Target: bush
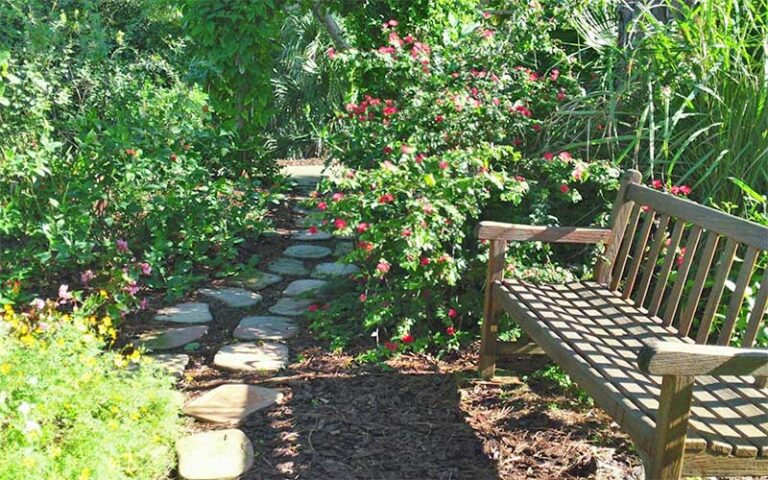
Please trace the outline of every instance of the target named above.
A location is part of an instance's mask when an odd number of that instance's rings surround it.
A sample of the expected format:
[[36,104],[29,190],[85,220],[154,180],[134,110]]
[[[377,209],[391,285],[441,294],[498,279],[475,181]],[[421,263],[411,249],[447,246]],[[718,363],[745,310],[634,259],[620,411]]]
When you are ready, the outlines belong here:
[[0,478],[7,480],[24,480],[32,478],[53,478],[107,480],[164,478],[175,464],[173,445],[179,431],[180,396],[174,392],[172,379],[157,367],[139,360],[137,356],[126,358],[116,353],[102,351],[104,344],[97,333],[88,333],[94,328],[107,334],[112,320],[91,318],[83,311],[69,315],[57,311],[49,303],[23,315],[6,306],[0,317],[0,455]]

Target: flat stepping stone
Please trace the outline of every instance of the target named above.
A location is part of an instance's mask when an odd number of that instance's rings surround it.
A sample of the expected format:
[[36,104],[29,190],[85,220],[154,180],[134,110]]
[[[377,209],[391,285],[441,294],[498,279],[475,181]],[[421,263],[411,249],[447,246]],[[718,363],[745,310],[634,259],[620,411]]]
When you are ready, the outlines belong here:
[[320,259],[331,255],[332,251],[330,248],[314,245],[299,244],[288,247],[283,253],[285,256],[306,259]]
[[183,413],[187,415],[206,422],[235,425],[243,421],[248,415],[282,400],[283,394],[275,390],[254,385],[242,384],[224,384],[186,403],[183,408]]
[[313,294],[325,287],[328,283],[324,280],[310,279],[299,279],[301,280],[296,280],[290,283],[283,292],[283,295],[292,297],[304,295]]
[[254,291],[258,291],[280,282],[284,280],[282,276],[272,273],[256,271],[244,274],[231,278],[226,281],[229,285],[247,289]]
[[358,272],[359,268],[355,265],[336,262],[330,263],[321,263],[316,266],[311,275],[314,278],[327,278],[348,276]]
[[204,288],[199,290],[199,293],[205,296],[219,301],[230,307],[236,308],[249,307],[256,305],[261,302],[262,298],[259,294],[244,289],[231,287],[225,287],[223,288]]
[[261,344],[251,343],[242,343],[227,345],[221,348],[216,354],[213,362],[214,366],[224,369],[239,371],[275,371],[280,370],[286,366],[288,362],[288,347],[284,344],[269,342],[265,342]]
[[279,257],[268,265],[268,269],[273,272],[285,275],[296,276],[304,276],[309,274],[309,270],[304,266],[304,262],[300,260],[291,258]]
[[307,241],[321,241],[328,240],[332,238],[332,234],[328,232],[324,231],[319,231],[312,233],[308,230],[303,230],[305,231],[298,232],[292,235],[292,240]]
[[149,356],[154,362],[168,370],[170,374],[176,377],[181,377],[190,359],[188,355],[184,354],[156,354]]
[[179,476],[185,480],[232,480],[239,477],[250,469],[254,463],[254,455],[252,443],[243,432],[237,429],[222,430],[199,433],[182,438],[176,442]]
[[210,312],[209,305],[205,303],[182,303],[159,310],[154,318],[155,321],[190,324],[197,324],[210,322],[213,318]]
[[351,242],[339,242],[336,246],[333,255],[339,257],[346,255],[352,252],[354,248],[354,244]]
[[178,348],[198,339],[207,333],[208,326],[191,326],[187,327],[174,328],[162,331],[151,332],[143,334],[139,337],[139,344],[150,350],[168,350]]
[[297,327],[290,318],[275,316],[251,316],[243,318],[238,326],[233,332],[233,336],[238,339],[247,341],[251,340],[283,340],[292,336],[296,333]]
[[279,299],[276,304],[269,308],[269,312],[277,315],[296,316],[304,315],[310,305],[314,303],[314,300],[310,299],[301,299],[289,297],[284,297]]

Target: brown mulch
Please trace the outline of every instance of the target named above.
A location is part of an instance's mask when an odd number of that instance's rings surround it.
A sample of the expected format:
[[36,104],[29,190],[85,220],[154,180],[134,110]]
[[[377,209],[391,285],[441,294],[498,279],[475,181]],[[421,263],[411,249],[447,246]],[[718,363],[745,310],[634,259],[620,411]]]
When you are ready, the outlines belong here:
[[[265,297],[261,304],[251,309],[228,309],[210,301],[214,317],[199,349],[188,353],[192,360],[178,387],[191,398],[222,383],[248,382],[278,389],[284,394],[284,401],[253,414],[240,427],[253,442],[257,463],[243,478],[247,480],[308,479],[326,480],[363,479],[409,480],[560,479],[585,478],[615,480],[636,477],[639,463],[625,435],[600,411],[575,402],[573,394],[564,392],[550,382],[525,377],[547,364],[542,357],[519,358],[506,365],[510,376],[502,383],[479,381],[476,376],[477,346],[441,359],[425,355],[405,355],[381,365],[361,365],[349,354],[334,353],[312,336],[306,325],[288,342],[291,359],[290,367],[276,377],[224,371],[212,367],[213,356],[220,347],[231,342],[231,332],[243,316],[266,312],[292,278],[259,292]],[[242,261],[257,253],[262,270],[290,244],[289,234],[296,216],[285,204],[272,213],[280,235],[265,238],[243,248]],[[151,326],[149,312],[126,324],[126,336]],[[193,429],[215,429],[221,426],[193,422]],[[372,338],[369,345],[357,345],[357,350],[373,347]],[[333,242],[317,242],[330,246]]]

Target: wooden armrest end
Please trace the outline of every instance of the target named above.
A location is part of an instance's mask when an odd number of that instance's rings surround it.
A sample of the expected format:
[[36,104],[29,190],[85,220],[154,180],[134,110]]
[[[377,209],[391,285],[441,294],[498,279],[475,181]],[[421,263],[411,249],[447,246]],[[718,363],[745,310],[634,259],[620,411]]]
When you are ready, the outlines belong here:
[[611,233],[611,229],[595,228],[540,226],[503,223],[488,221],[479,222],[476,232],[478,238],[485,240],[530,241],[537,241],[553,243],[578,243],[595,244],[603,242],[608,239]]
[[768,375],[768,350],[692,344],[673,342],[659,342],[642,347],[638,356],[638,365],[642,372],[658,375],[677,375],[684,376],[707,375],[741,375],[764,376]]

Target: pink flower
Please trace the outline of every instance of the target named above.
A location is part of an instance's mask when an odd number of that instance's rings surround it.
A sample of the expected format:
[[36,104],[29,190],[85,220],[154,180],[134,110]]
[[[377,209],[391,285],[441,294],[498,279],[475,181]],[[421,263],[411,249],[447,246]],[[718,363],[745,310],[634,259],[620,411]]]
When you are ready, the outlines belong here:
[[321,202],[317,204],[317,209],[321,211],[325,211],[327,208],[327,203],[325,202]]
[[363,222],[361,222],[356,228],[357,232],[361,234],[368,230],[369,226],[367,223]]
[[129,249],[128,242],[123,239],[118,239],[116,242],[116,248],[118,252],[127,252]]
[[542,126],[539,124],[534,124],[533,123],[532,128],[535,132],[539,132],[541,130]]
[[359,297],[359,301],[362,303],[366,302],[367,298],[367,295],[365,293],[361,293]]
[[458,316],[458,312],[454,308],[450,308],[447,314],[449,318],[454,319]]
[[552,161],[554,157],[554,154],[550,152],[546,152],[543,154],[543,158],[548,161]]
[[562,90],[561,90],[559,91],[558,92],[556,96],[557,100],[558,101],[564,101],[567,97],[566,93]]
[[436,123],[440,123],[444,121],[444,116],[442,115],[436,115],[434,120]]
[[572,173],[572,178],[577,181],[582,181],[584,172],[585,172],[584,168],[579,165],[574,168],[574,169]]
[[501,102],[499,98],[495,97],[492,99],[492,103],[496,106],[499,106]]
[[357,245],[358,248],[365,251],[366,252],[370,252],[372,251],[374,247],[373,243],[365,241],[359,241]]
[[81,273],[80,277],[81,283],[85,284],[86,285],[97,276],[95,274],[92,270],[89,269]]
[[385,116],[391,116],[397,113],[397,108],[393,106],[385,106],[383,110],[384,117]]
[[138,293],[139,289],[137,282],[135,280],[131,280],[123,289],[125,292],[132,296],[134,296]]
[[30,305],[34,308],[38,310],[43,310],[45,307],[45,301],[39,298],[37,298],[30,302]]
[[415,158],[415,162],[418,164],[421,164],[426,157],[426,155],[422,153],[418,153]]
[[680,192],[680,187],[678,186],[672,186],[671,190],[670,190],[673,195],[678,195],[682,192]]
[[401,341],[404,343],[408,344],[413,342],[414,341],[414,337],[410,334],[406,334],[401,337]]
[[663,188],[663,182],[659,179],[654,179],[652,182],[652,187],[655,189],[659,190]]
[[430,259],[427,257],[422,257],[420,261],[420,265],[422,266],[426,266],[430,264]]
[[429,215],[431,215],[434,211],[434,209],[432,205],[430,204],[425,204],[422,208],[423,212]]
[[125,149],[125,153],[130,156],[133,156],[137,154],[136,150],[128,148],[129,149]]
[[573,158],[569,152],[565,151],[558,153],[558,157],[562,160],[566,162],[569,162],[573,160]]
[[394,196],[389,193],[388,193],[381,195],[378,201],[381,204],[385,204],[390,203],[394,201]]
[[398,21],[394,19],[391,19],[385,24],[391,27],[395,27],[399,25],[399,23]]
[[561,184],[559,188],[562,193],[568,193],[570,189],[568,185],[566,184]]
[[142,262],[140,265],[141,270],[143,275],[147,276],[151,275],[153,270],[151,265],[150,264],[146,262]]
[[448,168],[449,166],[448,162],[444,160],[439,162],[439,168],[442,170],[444,170]]
[[383,46],[378,49],[379,54],[388,55],[395,53],[395,48],[391,46]]
[[332,201],[336,202],[341,201],[344,196],[344,194],[340,192],[337,192],[332,195]]
[[408,34],[403,38],[404,42],[408,44],[412,44],[415,40],[415,39],[412,35]]
[[410,154],[414,152],[415,150],[415,148],[411,146],[404,144],[402,144],[400,149],[402,154]]
[[391,267],[389,263],[385,261],[380,261],[377,266],[377,270],[383,274],[384,274],[388,273]]
[[58,290],[58,296],[59,300],[63,303],[73,300],[73,296],[71,292],[69,290],[69,286],[65,284],[61,284]]
[[345,220],[341,219],[335,219],[333,223],[335,228],[338,230],[341,230],[347,227],[347,223]]
[[532,115],[532,111],[526,107],[522,105],[517,105],[512,109],[516,112],[522,115],[527,118],[530,118]]
[[145,296],[140,302],[139,306],[140,310],[146,310],[148,307],[149,306],[149,302],[147,298]]
[[692,188],[690,186],[686,185],[682,185],[681,187],[680,185],[680,193],[683,195],[688,196],[692,192]]
[[395,31],[391,31],[388,37],[388,40],[390,44],[396,47],[398,47],[402,46],[403,42],[403,41]]
[[450,256],[446,254],[442,254],[439,258],[438,256],[438,263],[445,263],[449,261],[451,257]]
[[319,307],[317,304],[312,304],[308,306],[307,309],[310,312],[314,312],[318,311]]
[[412,235],[412,231],[411,230],[406,228],[401,233],[402,236],[408,238],[406,237],[410,237]]
[[317,226],[313,225],[311,225],[308,229],[308,233],[311,235],[317,234],[318,230]]
[[557,80],[559,77],[560,73],[558,69],[554,69],[552,70],[551,71],[549,77],[552,82],[557,81]]
[[455,328],[452,326],[450,326],[446,328],[446,334],[448,334],[450,336],[454,336],[455,334]]
[[494,35],[494,31],[491,29],[484,29],[482,33],[483,37],[486,38],[490,38]]
[[336,52],[334,48],[332,47],[327,49],[326,53],[328,57],[328,58],[333,59],[336,57]]
[[680,253],[676,259],[676,264],[679,269],[683,264],[685,259],[685,257],[686,249],[687,248],[683,247],[680,249]]
[[390,341],[386,341],[384,344],[385,348],[386,348],[392,352],[396,352],[398,350],[398,346],[397,344]]

